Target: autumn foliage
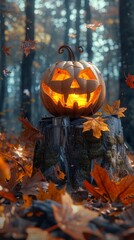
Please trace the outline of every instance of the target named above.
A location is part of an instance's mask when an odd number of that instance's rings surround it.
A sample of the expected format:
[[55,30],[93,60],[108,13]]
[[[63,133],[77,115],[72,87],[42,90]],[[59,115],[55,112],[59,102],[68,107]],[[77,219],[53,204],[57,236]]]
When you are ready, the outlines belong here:
[[101,199],[104,201],[114,202],[115,201],[120,201],[125,204],[127,204],[134,203],[134,176],[128,175],[119,181],[116,182],[111,180],[105,168],[100,167],[96,162],[93,171],[92,170],[91,175],[94,179],[97,185],[96,187],[92,185],[85,180],[84,183],[84,185],[89,192],[97,199]]
[[97,138],[100,138],[102,136],[102,132],[109,131],[110,131],[106,122],[107,118],[105,117],[104,119],[104,117],[106,114],[106,116],[111,115],[119,117],[117,118],[125,117],[124,112],[127,108],[122,107],[121,109],[120,106],[120,100],[119,100],[112,102],[112,105],[110,105],[107,103],[105,103],[103,107],[104,115],[102,118],[102,112],[97,113],[92,117],[83,117],[88,120],[87,121],[83,123],[83,132],[89,131],[92,130],[93,132],[93,136]]
[[102,134],[101,135],[101,131],[109,131],[108,125],[105,123],[105,119],[104,119],[100,117],[93,118],[89,117],[84,117],[88,120],[84,123],[82,124],[84,125],[83,132],[88,131],[92,129],[93,131],[93,136],[97,138],[100,138]]
[[[47,181],[46,176],[42,173],[40,169],[33,169],[33,160],[34,148],[36,141],[40,140],[44,137],[37,128],[35,128],[26,118],[19,118],[19,120],[22,124],[23,128],[22,132],[18,138],[13,135],[7,138],[5,133],[0,133],[0,195],[1,199],[0,208],[0,237],[5,240],[6,237],[16,239],[23,238],[27,240],[38,239],[60,240],[69,239],[75,239],[86,240],[90,238],[99,240],[108,239],[107,235],[113,238],[113,234],[107,233],[110,222],[113,218],[118,228],[121,226],[116,221],[117,217],[124,218],[124,225],[127,221],[129,208],[133,209],[132,205],[134,202],[134,176],[130,175],[127,175],[120,180],[116,181],[110,178],[105,168],[103,168],[96,163],[94,163],[94,169],[90,174],[94,180],[93,185],[86,180],[84,180],[83,185],[84,188],[80,188],[78,192],[82,196],[83,191],[87,190],[89,192],[88,199],[84,198],[80,202],[76,197],[74,201],[72,192],[72,196],[67,192],[69,187],[65,184],[61,187],[50,181]],[[109,131],[108,127],[100,113],[91,118],[87,118],[88,121],[84,123],[84,131],[93,130],[93,137],[100,138],[103,131]],[[58,180],[65,180],[66,175],[61,171],[60,167],[57,163],[53,169],[53,173]],[[114,106],[116,107],[117,115],[122,115],[124,111],[119,109],[119,101]],[[122,236],[128,236],[128,232],[124,232],[119,235]],[[114,111],[104,109],[112,114]],[[101,232],[101,223],[104,226]],[[105,214],[109,221],[104,218]],[[130,224],[130,230],[133,225]]]

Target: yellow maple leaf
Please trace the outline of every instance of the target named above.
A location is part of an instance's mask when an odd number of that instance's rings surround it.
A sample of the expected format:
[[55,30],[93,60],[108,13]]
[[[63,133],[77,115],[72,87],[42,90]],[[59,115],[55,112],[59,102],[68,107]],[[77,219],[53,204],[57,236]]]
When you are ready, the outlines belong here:
[[116,115],[120,118],[121,117],[125,117],[124,112],[127,108],[120,108],[120,100],[116,100],[118,101],[114,101],[112,104],[112,105],[107,104],[109,103],[105,103],[105,106],[104,104],[103,109],[107,114],[112,115]]
[[101,131],[110,131],[107,124],[104,121],[106,120],[100,117],[93,118],[89,117],[86,117],[87,120],[89,120],[84,123],[83,124],[83,132],[88,131],[90,131],[92,128],[93,132],[93,136],[97,138],[100,138],[102,134]]

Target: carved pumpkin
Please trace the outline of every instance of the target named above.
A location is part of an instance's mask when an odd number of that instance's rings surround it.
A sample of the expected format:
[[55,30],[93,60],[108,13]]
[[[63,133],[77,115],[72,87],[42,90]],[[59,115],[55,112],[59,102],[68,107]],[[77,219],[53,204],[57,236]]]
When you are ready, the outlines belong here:
[[44,106],[49,112],[55,116],[59,116],[63,115],[75,117],[80,116],[86,116],[93,115],[101,106],[105,98],[105,84],[101,74],[97,67],[93,64],[89,62],[83,61],[75,61],[73,52],[72,52],[71,48],[65,45],[59,48],[59,53],[62,53],[64,48],[68,49],[69,57],[69,61],[63,61],[55,63],[48,68],[45,73],[42,79],[40,89],[40,95]]

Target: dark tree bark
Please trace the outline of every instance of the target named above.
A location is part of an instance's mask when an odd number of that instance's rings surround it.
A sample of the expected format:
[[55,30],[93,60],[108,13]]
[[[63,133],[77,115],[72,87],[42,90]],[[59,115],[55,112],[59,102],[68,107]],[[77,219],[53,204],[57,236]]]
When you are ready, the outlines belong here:
[[134,89],[128,89],[130,88],[126,85],[125,80],[124,74],[128,75],[129,72],[132,75],[134,75],[134,1],[130,0],[120,0],[119,5],[120,23],[120,27],[121,47],[121,61],[120,82],[120,97],[122,106],[127,107],[126,118],[123,119],[123,121],[125,137],[127,141],[130,145],[134,147]]
[[[91,61],[92,59],[93,52],[92,51],[92,31],[91,29],[87,29],[86,36],[87,44],[86,49],[88,56],[88,61]],[[85,15],[86,13],[85,18],[86,24],[89,24],[91,21],[91,16],[90,5],[89,0],[85,0]]]
[[[68,189],[77,189],[83,185],[83,180],[86,179],[92,182],[92,178],[90,177],[90,173],[93,169],[95,162],[106,168],[112,179],[115,175],[119,177],[124,177],[128,173],[133,174],[133,170],[131,166],[128,158],[126,154],[126,150],[124,144],[123,130],[120,119],[116,117],[111,116],[107,116],[106,121],[110,130],[109,132],[103,132],[100,139],[93,137],[92,131],[88,131],[83,133],[83,129],[82,125],[85,120],[81,118],[57,117],[43,118],[39,123],[39,130],[44,135],[43,139],[37,142],[35,150],[34,161],[34,168],[40,168],[45,175],[48,180],[51,180],[57,183],[62,184],[66,182]],[[62,181],[57,178],[55,172],[57,163],[60,168],[66,174],[66,178]]]
[[[21,67],[21,105],[22,109],[21,115],[25,116],[26,117],[30,120],[31,118],[31,100],[30,102],[31,96],[32,77],[32,65],[35,53],[34,51],[31,51],[29,55],[27,56],[26,57],[24,53]],[[35,5],[35,0],[26,0],[25,3],[26,24],[25,27],[25,40],[34,40],[35,31],[34,29],[35,17],[34,13]],[[28,89],[30,96],[29,96],[24,93],[24,89]]]
[[7,1],[3,0],[0,7],[0,112],[4,111],[3,110],[4,99],[5,95],[6,85],[6,79],[3,73],[3,69],[4,70],[6,66],[5,67],[6,63],[6,57],[4,52],[2,48],[5,44],[5,17],[4,12],[3,10],[5,6],[5,2]]
[[76,54],[76,59],[79,60],[80,58],[80,54],[78,50],[78,48],[80,45],[80,16],[81,4],[81,0],[76,0],[76,12],[77,10],[76,19],[76,35],[77,33],[76,42],[76,52],[75,56]]
[[70,0],[66,1],[66,0],[64,2],[66,13],[66,18],[65,31],[64,42],[67,46],[69,43],[69,34],[70,22],[71,24],[70,19],[70,7],[69,9],[70,4]]

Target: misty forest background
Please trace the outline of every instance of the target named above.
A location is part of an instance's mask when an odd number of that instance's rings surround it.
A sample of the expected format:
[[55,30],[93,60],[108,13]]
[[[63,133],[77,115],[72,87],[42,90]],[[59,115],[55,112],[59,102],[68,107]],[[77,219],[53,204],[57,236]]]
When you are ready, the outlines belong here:
[[[58,48],[64,44],[68,44],[74,51],[77,60],[82,59],[88,61],[92,61],[101,71],[105,81],[107,90],[107,102],[111,104],[114,100],[121,99],[121,107],[127,107],[126,116],[122,121],[123,122],[125,138],[128,145],[134,147],[134,89],[130,89],[125,82],[125,76],[129,74],[134,75],[134,0],[54,0],[0,0],[0,130],[12,133],[18,133],[22,125],[17,121],[22,111],[22,105],[25,109],[25,115],[36,127],[42,116],[48,114],[41,102],[39,95],[39,91],[41,78],[46,68],[53,63],[67,58],[66,54],[63,56],[57,53]],[[23,41],[31,39],[36,41],[36,49],[30,52],[30,54],[26,57],[21,47]],[[94,21],[103,24],[95,30],[86,27],[86,24],[94,23]],[[3,46],[10,47],[10,56],[6,55],[3,50]],[[79,45],[84,47],[84,53],[80,54],[76,50]]]

